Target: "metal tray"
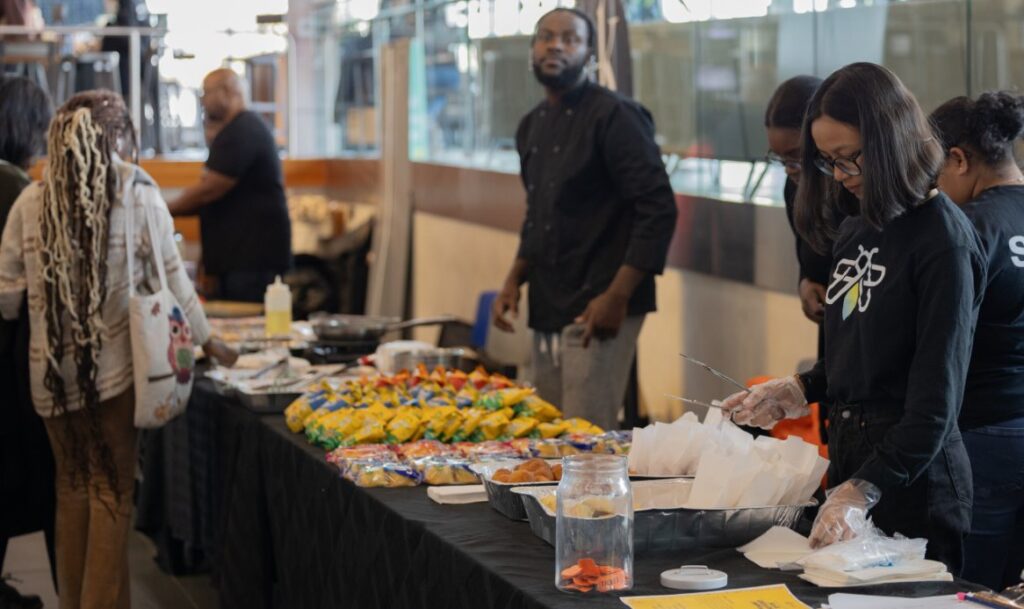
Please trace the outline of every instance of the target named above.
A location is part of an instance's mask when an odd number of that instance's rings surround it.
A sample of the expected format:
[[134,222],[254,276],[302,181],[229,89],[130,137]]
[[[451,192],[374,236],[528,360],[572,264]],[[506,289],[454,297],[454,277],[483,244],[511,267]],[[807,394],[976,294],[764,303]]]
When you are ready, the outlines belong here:
[[[699,548],[735,548],[749,543],[776,525],[795,529],[807,507],[815,506],[815,501],[803,505],[707,510],[700,510],[683,508],[638,510],[634,512],[634,550],[636,554],[683,551]],[[520,495],[533,533],[551,545],[555,545],[556,516],[547,513],[537,496],[554,489],[523,489],[512,492]]]
[[470,373],[479,363],[479,359],[470,350],[463,348],[439,348],[423,351],[412,351],[395,353],[392,357],[392,373],[401,370],[415,370],[419,364],[423,364],[427,369],[432,371],[439,366],[448,369],[455,369]]
[[[520,521],[529,520],[525,504],[527,499],[513,492],[514,488],[549,487],[558,485],[558,481],[548,482],[518,483],[507,483],[495,482],[491,478],[496,471],[502,468],[513,469],[526,459],[517,460],[492,461],[474,466],[474,470],[479,474],[487,493],[489,504],[498,512],[510,519]],[[551,464],[561,463],[561,459],[545,459]],[[675,480],[687,478],[682,476],[663,477]],[[644,478],[635,478],[631,476],[631,480]]]
[[522,521],[529,520],[524,503],[524,497],[512,492],[514,488],[557,487],[558,482],[509,483],[494,482],[491,478],[496,471],[503,468],[512,469],[526,459],[518,460],[494,461],[475,465],[473,468],[481,478],[491,507],[511,520]]

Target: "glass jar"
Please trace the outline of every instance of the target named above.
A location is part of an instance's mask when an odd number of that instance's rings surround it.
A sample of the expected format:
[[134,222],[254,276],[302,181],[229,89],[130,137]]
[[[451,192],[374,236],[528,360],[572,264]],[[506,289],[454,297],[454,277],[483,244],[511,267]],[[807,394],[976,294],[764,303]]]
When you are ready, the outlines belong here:
[[627,458],[619,455],[581,454],[564,457],[562,477],[557,490],[556,551],[556,586],[562,591],[574,593],[612,593],[631,589],[633,584],[633,508],[632,493],[627,470]]

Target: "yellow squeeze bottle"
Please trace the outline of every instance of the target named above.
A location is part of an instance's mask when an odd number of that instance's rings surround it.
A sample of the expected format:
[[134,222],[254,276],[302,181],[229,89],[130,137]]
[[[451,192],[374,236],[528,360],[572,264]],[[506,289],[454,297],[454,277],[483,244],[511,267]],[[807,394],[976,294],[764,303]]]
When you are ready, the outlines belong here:
[[287,336],[291,335],[292,311],[292,304],[291,293],[288,285],[282,282],[281,277],[277,276],[274,283],[269,285],[265,293],[265,332],[268,337]]

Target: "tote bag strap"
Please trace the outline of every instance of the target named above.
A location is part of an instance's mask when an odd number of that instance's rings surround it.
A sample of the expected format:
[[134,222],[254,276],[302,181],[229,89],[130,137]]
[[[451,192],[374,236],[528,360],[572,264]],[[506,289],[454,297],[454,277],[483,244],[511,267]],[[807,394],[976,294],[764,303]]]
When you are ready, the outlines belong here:
[[[134,267],[135,249],[134,236],[135,232],[134,221],[134,202],[129,195],[134,176],[130,176],[126,180],[122,196],[122,204],[124,208],[125,222],[126,253],[129,289],[129,296],[133,298],[136,294],[136,288],[134,280]],[[168,289],[168,286],[160,244],[156,231],[154,218],[148,206],[143,205],[149,237],[152,257],[157,270],[160,282],[160,288],[163,292]]]
[[129,297],[133,299],[136,295],[136,287],[134,279],[134,260],[135,254],[133,205],[128,196],[133,178],[129,177],[125,181],[122,191],[122,197],[121,201],[124,209],[125,237],[126,242],[125,245],[129,291]]
[[160,240],[155,226],[156,222],[155,212],[150,205],[144,205],[150,241],[152,258],[158,273],[161,291],[168,291],[168,284]]

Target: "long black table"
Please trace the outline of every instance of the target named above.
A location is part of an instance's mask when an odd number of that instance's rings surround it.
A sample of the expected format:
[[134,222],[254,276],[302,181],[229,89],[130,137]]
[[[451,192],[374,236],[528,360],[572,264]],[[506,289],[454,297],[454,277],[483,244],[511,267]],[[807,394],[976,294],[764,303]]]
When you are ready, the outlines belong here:
[[[210,462],[219,470],[208,477],[217,487],[211,508],[196,511],[211,514],[193,519],[201,530],[203,518],[211,519],[214,530],[203,553],[209,557],[224,609],[361,607],[402,608],[462,608],[623,607],[618,598],[563,594],[554,587],[554,550],[532,534],[526,523],[510,521],[485,504],[437,505],[426,496],[426,487],[395,489],[362,489],[341,478],[320,449],[308,445],[302,435],[290,433],[280,415],[262,416],[250,412],[230,398],[203,396],[209,386],[197,385],[199,409],[189,414],[216,419],[216,432],[208,435],[219,443]],[[684,564],[702,564],[728,572],[731,588],[784,583],[803,601],[817,608],[833,590],[822,590],[789,573],[761,569],[731,549],[636,558],[634,595],[671,593],[659,585],[660,572]],[[858,593],[927,596],[975,588],[967,583],[893,584],[854,590]]]

